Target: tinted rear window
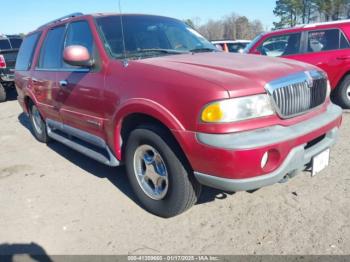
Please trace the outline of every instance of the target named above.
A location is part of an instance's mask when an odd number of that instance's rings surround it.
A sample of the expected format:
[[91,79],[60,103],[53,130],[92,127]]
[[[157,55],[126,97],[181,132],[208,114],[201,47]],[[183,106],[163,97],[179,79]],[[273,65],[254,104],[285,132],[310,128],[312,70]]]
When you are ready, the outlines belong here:
[[12,48],[15,49],[19,49],[21,45],[22,41],[22,39],[18,38],[11,38],[8,40],[10,40]]
[[319,52],[335,50],[349,48],[349,44],[342,32],[337,29],[329,29],[331,30],[326,30],[310,31],[308,34],[308,52]]
[[27,70],[30,68],[36,44],[39,38],[41,33],[39,32],[28,36],[24,39],[23,44],[22,44],[17,57],[16,66],[16,70],[21,71]]
[[0,50],[6,50],[11,49],[11,47],[10,43],[7,39],[4,39],[0,40]]

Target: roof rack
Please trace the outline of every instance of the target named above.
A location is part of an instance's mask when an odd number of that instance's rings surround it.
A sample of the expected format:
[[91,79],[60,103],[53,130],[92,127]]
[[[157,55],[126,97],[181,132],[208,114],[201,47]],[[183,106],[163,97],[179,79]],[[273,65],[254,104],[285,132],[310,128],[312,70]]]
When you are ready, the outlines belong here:
[[81,16],[85,14],[78,12],[75,13],[73,13],[59,18],[49,22],[39,27],[38,29],[41,29],[49,25],[57,23],[65,20],[71,18]]

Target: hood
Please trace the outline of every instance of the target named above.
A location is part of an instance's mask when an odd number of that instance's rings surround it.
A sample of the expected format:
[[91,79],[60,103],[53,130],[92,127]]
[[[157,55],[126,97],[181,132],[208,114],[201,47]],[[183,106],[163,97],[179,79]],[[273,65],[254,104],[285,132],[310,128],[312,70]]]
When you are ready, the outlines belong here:
[[315,69],[315,67],[310,65],[292,60],[279,58],[274,58],[258,55],[236,54],[219,52],[217,53],[202,53],[178,55],[167,56],[141,60],[138,62],[176,71],[209,81],[224,88],[229,93],[231,97],[260,93],[265,92],[264,86],[270,82],[279,78],[284,77],[297,72],[305,71]]

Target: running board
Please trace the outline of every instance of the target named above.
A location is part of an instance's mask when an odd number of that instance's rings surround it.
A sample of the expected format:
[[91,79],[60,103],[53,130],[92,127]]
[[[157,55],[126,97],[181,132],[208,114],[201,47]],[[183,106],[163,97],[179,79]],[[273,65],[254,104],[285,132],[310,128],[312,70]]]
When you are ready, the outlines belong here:
[[113,154],[108,146],[102,138],[96,136],[81,130],[68,126],[56,121],[47,119],[46,122],[48,136],[53,139],[95,160],[99,162],[108,166],[115,167],[120,165],[120,163]]

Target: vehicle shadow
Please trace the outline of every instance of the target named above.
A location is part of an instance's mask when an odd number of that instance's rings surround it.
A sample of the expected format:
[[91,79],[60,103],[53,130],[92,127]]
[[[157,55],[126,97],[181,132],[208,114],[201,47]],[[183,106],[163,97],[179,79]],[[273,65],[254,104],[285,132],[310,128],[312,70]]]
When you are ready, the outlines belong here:
[[[123,166],[114,168],[115,167],[109,167],[93,160],[58,142],[51,142],[47,146],[58,154],[62,156],[72,163],[84,170],[88,173],[102,179],[107,179],[117,188],[133,201],[139,205],[139,204],[132,190],[127,177],[125,168]],[[206,187],[203,187],[200,199],[198,200],[197,205],[203,204],[217,200],[223,200],[234,193],[223,192],[222,190],[218,190]],[[18,117],[19,122],[33,134],[32,131],[29,120],[26,114],[22,113]]]
[[49,257],[44,249],[44,248],[37,244],[32,242],[33,243],[23,244],[11,244],[3,243],[5,244],[0,244],[0,261],[5,262],[11,262],[18,261],[18,257],[16,260],[15,256],[20,256],[27,255],[33,260],[20,260],[23,261],[27,261],[48,262],[52,262],[53,260]]

